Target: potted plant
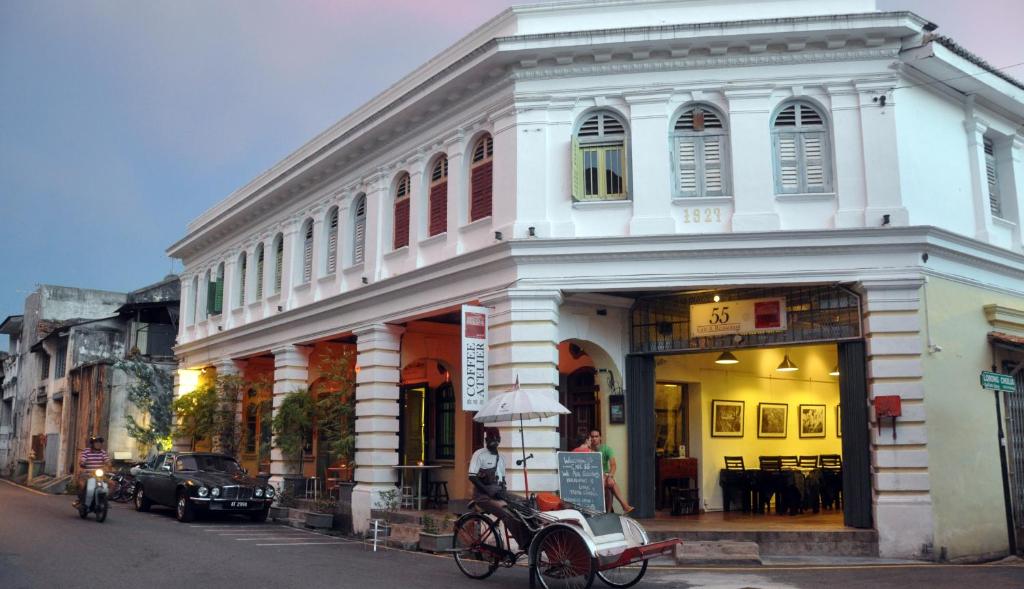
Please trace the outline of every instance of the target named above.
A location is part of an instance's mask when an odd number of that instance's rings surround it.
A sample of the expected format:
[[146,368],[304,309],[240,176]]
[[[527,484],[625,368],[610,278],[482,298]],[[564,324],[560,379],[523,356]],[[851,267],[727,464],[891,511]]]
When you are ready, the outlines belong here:
[[336,466],[330,469],[339,482],[351,482],[355,467],[354,455],[355,447],[355,356],[351,351],[338,354],[332,354],[321,361],[319,366],[322,377],[316,390],[315,417],[320,443],[319,448],[335,458]]
[[315,416],[315,406],[312,393],[308,388],[301,388],[288,393],[284,398],[279,408],[273,412],[272,425],[275,446],[282,450],[283,455],[292,463],[292,474],[285,475],[285,489],[295,494],[302,492],[302,459],[308,440],[312,439],[313,427]]
[[444,552],[454,547],[454,536],[452,530],[452,522],[450,514],[440,521],[429,515],[426,515],[421,518],[421,530],[419,536],[419,549],[422,551],[437,553]]
[[289,490],[285,489],[278,492],[276,496],[276,502],[271,508],[269,514],[270,518],[275,521],[279,520],[288,519],[290,512],[290,508],[296,506],[295,495]]
[[[398,509],[400,497],[398,488],[392,487],[380,492],[374,507],[376,511],[380,512],[381,517],[375,519],[384,520],[378,530],[378,537],[386,537],[390,535],[391,521],[393,515]],[[372,536],[372,527],[370,533]]]
[[337,502],[331,498],[320,498],[315,502],[313,507],[314,511],[306,513],[305,520],[305,526],[316,529],[332,529],[334,522],[334,517],[337,506]]

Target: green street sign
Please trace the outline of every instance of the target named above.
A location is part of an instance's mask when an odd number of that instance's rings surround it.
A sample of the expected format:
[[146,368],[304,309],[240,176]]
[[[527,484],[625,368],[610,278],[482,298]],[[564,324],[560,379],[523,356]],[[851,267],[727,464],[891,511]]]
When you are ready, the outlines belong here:
[[1016,384],[1013,376],[1009,375],[994,373],[996,372],[983,371],[980,376],[981,385],[984,389],[1001,391],[1006,392],[1014,392],[1016,389]]

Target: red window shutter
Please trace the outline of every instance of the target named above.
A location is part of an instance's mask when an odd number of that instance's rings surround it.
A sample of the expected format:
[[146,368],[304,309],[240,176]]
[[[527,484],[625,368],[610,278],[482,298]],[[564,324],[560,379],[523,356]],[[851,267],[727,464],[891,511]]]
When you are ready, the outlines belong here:
[[395,204],[394,224],[394,249],[398,249],[409,245],[409,231],[410,203],[408,198],[404,198]]
[[433,236],[447,231],[447,182],[441,182],[431,187],[430,194],[430,200],[429,235]]
[[475,221],[492,215],[492,187],[493,183],[492,164],[491,160],[475,166],[472,170],[471,187],[471,200],[470,221]]

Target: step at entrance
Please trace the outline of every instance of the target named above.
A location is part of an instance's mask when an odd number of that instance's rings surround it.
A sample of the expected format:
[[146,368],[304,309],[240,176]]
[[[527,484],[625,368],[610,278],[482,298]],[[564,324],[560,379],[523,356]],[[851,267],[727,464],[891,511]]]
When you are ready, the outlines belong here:
[[[756,545],[758,556],[792,556],[796,555],[819,556],[843,556],[878,557],[878,537],[876,530],[847,529],[839,531],[758,531],[744,530],[730,531],[658,530],[649,532],[652,541],[674,538],[680,538],[685,543],[695,543],[695,552],[705,549],[714,555],[715,543],[719,543],[719,548],[726,543],[739,543]],[[743,552],[737,547],[738,554]]]

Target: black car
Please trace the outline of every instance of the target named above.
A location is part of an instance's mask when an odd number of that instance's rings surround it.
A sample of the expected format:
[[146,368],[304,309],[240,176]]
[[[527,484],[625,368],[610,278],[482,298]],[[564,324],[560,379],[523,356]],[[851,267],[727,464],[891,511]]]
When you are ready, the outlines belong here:
[[237,513],[249,515],[253,521],[262,522],[266,520],[275,492],[272,487],[248,475],[234,458],[223,454],[191,452],[171,452],[158,455],[135,470],[137,485],[134,501],[136,511],[146,511],[154,504],[174,507],[178,521],[189,522],[200,512]]

